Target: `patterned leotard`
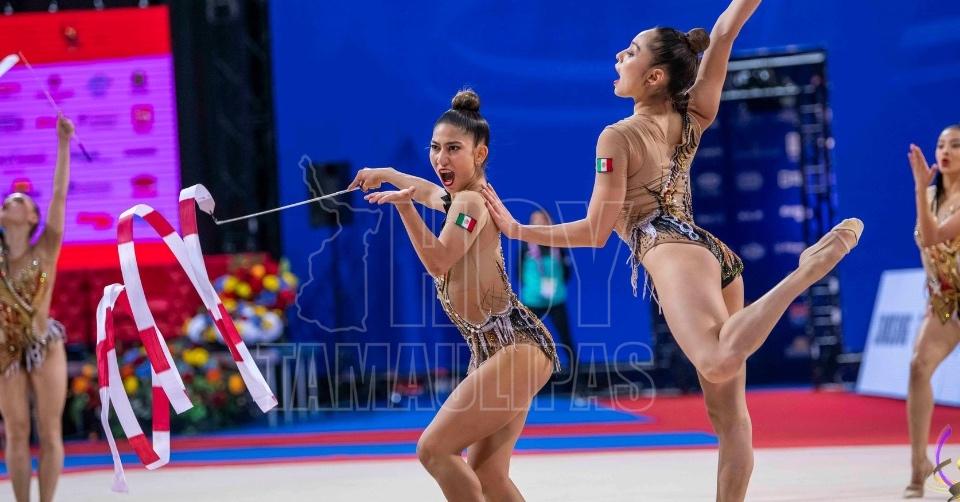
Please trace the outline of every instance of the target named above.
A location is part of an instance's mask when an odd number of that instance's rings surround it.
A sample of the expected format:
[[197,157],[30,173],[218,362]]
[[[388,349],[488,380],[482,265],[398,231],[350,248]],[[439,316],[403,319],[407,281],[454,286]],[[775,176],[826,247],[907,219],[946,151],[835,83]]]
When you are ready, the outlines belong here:
[[632,283],[636,295],[639,267],[645,254],[655,246],[665,243],[688,243],[703,246],[715,256],[721,267],[721,286],[725,287],[743,272],[742,260],[720,240],[694,223],[690,182],[690,168],[700,142],[701,132],[698,123],[688,114],[684,115],[681,142],[674,148],[669,148],[665,133],[652,118],[637,114],[610,126],[621,143],[621,147],[628,153],[627,169],[614,170],[613,175],[624,176],[627,189],[624,204],[614,229],[631,248]]
[[[930,246],[924,247],[920,245],[919,229],[915,229],[915,237],[917,244],[920,248],[923,265],[926,273],[926,283],[928,295],[928,305],[931,312],[943,325],[952,318],[957,318],[957,313],[960,308],[960,271],[958,271],[958,260],[960,260],[960,236],[950,240]],[[947,210],[939,211],[935,201],[932,205],[939,224],[952,215],[953,211]],[[935,200],[935,187],[929,187],[928,192],[929,200]]]
[[50,284],[48,274],[42,269],[40,261],[36,256],[30,258],[28,265],[16,274],[9,274],[5,255],[0,253],[0,375],[10,375],[25,366],[28,372],[39,366],[44,360],[48,343],[64,339],[64,327],[54,319],[47,319],[46,326],[38,326],[35,322],[36,311],[45,298],[45,293]]
[[[434,278],[438,298],[444,310],[469,345],[471,356],[468,373],[474,370],[500,350],[506,347],[521,344],[535,345],[553,362],[555,371],[559,369],[559,362],[553,338],[540,319],[521,303],[511,287],[505,269],[499,230],[483,215],[475,231],[480,233],[463,258],[444,275]],[[445,197],[445,205],[448,210],[451,198]]]

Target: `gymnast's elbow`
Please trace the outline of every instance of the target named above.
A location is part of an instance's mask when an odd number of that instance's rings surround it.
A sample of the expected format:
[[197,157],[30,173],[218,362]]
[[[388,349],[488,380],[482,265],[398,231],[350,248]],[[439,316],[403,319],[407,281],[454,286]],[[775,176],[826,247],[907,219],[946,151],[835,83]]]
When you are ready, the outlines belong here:
[[601,248],[605,246],[610,237],[611,233],[610,231],[606,231],[608,232],[603,232],[593,235],[589,244],[589,247],[596,248]]
[[452,264],[446,262],[446,260],[440,259],[431,259],[426,262],[425,265],[429,274],[433,277],[441,277],[445,275],[451,268]]

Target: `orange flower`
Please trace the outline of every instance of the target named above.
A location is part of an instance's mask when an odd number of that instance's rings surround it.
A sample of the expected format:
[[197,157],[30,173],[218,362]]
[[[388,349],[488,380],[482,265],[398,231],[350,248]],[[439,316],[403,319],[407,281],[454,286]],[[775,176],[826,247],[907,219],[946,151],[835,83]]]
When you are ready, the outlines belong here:
[[206,379],[211,383],[220,383],[222,380],[222,373],[219,368],[212,368],[207,372]]
[[86,393],[89,388],[90,382],[89,378],[83,375],[78,376],[71,381],[71,391],[74,395],[78,395]]
[[245,389],[245,385],[240,375],[235,373],[230,376],[228,382],[228,389],[232,395],[237,395],[243,393]]

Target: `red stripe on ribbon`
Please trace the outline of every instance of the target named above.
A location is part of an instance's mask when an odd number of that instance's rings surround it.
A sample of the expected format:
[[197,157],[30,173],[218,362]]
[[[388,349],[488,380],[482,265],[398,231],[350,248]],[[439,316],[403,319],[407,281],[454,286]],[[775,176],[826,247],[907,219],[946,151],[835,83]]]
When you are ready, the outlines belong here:
[[221,320],[215,321],[221,334],[224,338],[233,357],[236,362],[240,362],[244,361],[236,346],[243,342],[231,318],[222,304],[218,304]]
[[170,432],[170,408],[169,401],[162,387],[152,387],[153,403],[153,430]]
[[144,465],[148,465],[160,460],[159,457],[142,433],[138,435],[128,438],[128,442],[139,458]]
[[146,349],[147,355],[156,373],[161,373],[170,369],[170,366],[162,349],[159,344],[163,343],[160,339],[159,333],[153,325],[143,330],[139,331],[141,341]]
[[104,343],[107,351],[115,347],[115,331],[113,315],[113,308],[109,306],[106,310],[105,323],[105,338]]
[[133,240],[133,233],[132,216],[127,216],[125,217],[121,217],[118,223],[117,229],[118,241],[118,245],[128,243]]
[[143,216],[143,217],[156,231],[161,237],[165,237],[175,232],[173,228],[165,218],[157,211],[152,211]]
[[107,388],[109,385],[109,375],[107,357],[108,348],[106,342],[98,342],[96,348],[97,358],[98,378],[99,384],[101,388]]
[[182,235],[185,237],[194,234],[198,234],[198,227],[196,219],[195,207],[196,203],[195,199],[183,199],[179,202],[180,220]]

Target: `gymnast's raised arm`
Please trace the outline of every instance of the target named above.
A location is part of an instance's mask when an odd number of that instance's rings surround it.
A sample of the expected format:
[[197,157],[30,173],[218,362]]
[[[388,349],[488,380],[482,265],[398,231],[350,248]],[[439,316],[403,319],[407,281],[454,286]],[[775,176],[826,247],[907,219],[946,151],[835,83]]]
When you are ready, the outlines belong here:
[[714,121],[718,112],[721,94],[727,71],[728,62],[734,42],[746,22],[756,10],[762,0],[734,0],[717,20],[710,34],[710,43],[701,61],[696,80],[689,92],[690,98],[688,109],[701,126],[701,130],[706,130]]

